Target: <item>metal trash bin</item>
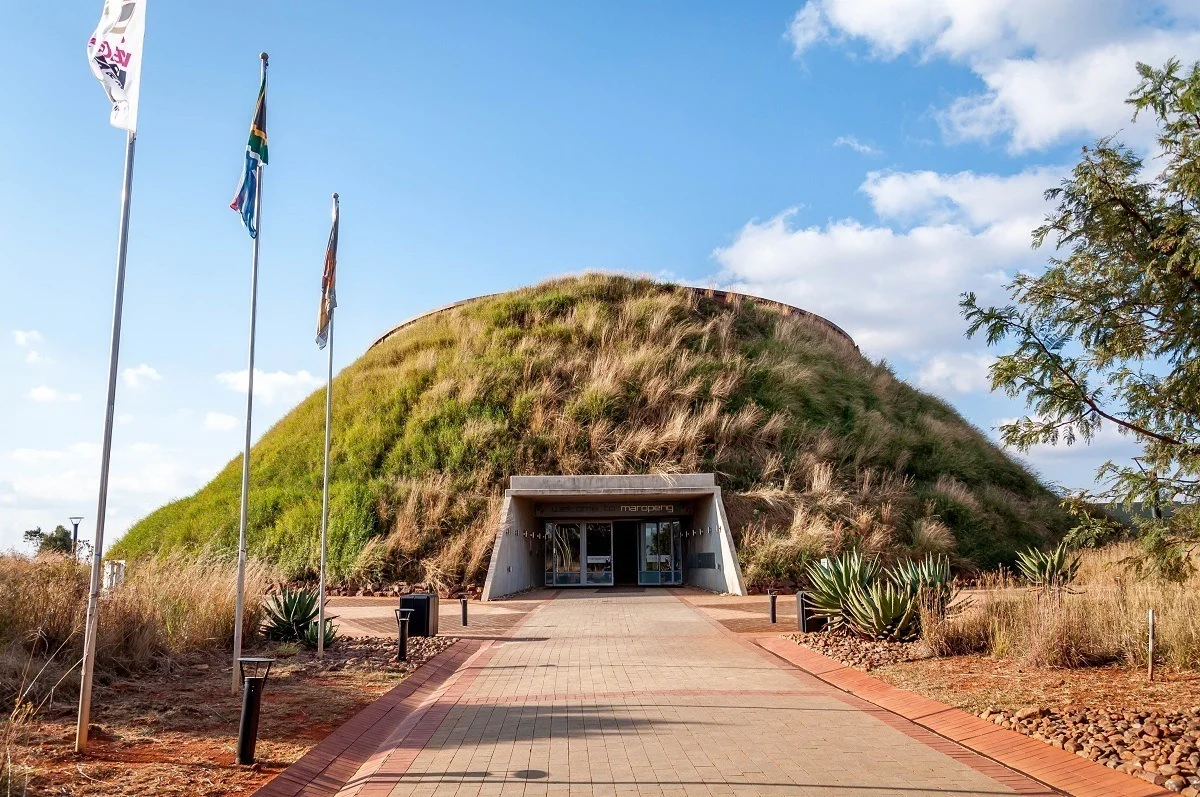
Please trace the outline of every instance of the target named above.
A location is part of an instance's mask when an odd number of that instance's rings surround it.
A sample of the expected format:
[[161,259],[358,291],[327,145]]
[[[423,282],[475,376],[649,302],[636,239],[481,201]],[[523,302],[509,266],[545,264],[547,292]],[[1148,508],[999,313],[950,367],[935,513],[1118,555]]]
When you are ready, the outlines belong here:
[[797,623],[799,632],[804,633],[816,632],[824,629],[826,622],[824,617],[814,616],[812,605],[803,589],[796,592],[797,610]]
[[413,609],[409,622],[409,636],[433,637],[438,635],[438,595],[434,593],[415,593],[401,596],[399,609]]

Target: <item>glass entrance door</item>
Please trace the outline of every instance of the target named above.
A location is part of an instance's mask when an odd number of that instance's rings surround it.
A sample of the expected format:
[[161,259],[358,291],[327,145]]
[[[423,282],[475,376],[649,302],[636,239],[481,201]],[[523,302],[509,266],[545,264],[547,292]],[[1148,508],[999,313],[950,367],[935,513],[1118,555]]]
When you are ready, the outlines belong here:
[[682,567],[680,521],[648,521],[641,524],[639,564],[639,584],[647,585],[654,584],[681,584],[683,579]]
[[589,522],[585,524],[584,545],[584,552],[586,567],[586,584],[609,585],[614,584],[613,561],[613,528],[611,522]]

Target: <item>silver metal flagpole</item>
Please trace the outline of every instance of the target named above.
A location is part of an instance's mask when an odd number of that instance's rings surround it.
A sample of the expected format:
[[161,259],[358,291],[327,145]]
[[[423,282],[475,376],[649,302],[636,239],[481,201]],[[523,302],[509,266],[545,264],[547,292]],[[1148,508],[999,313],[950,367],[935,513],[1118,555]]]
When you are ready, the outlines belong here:
[[111,336],[106,411],[103,434],[100,478],[89,597],[86,616],[80,697],[75,747],[77,754],[86,752],[89,728],[91,696],[96,649],[98,600],[101,588],[103,550],[109,470],[110,466],[123,302],[136,133],[128,130],[124,167],[114,305]]
[[[252,256],[250,306],[250,322],[248,352],[248,376],[240,510],[237,582],[236,589],[233,661],[231,685],[231,691],[236,693],[241,686],[238,659],[242,656],[245,566],[247,555],[247,531],[253,396],[258,269],[261,234],[261,214],[264,170],[261,162],[256,166],[255,235],[252,241]],[[264,85],[268,61],[267,53],[261,53],[260,83]]]
[[319,607],[317,646],[317,657],[322,658],[324,650],[327,534],[328,524],[331,428],[332,400],[334,318],[332,312],[329,319],[328,342],[326,405],[325,449],[321,534],[320,545]]
[[[327,540],[329,501],[330,451],[331,439],[333,354],[333,342],[335,306],[329,309],[327,350],[327,376],[323,488],[322,516],[320,548],[319,595],[319,608],[317,646],[317,658],[323,657],[324,647]],[[339,195],[333,193],[333,218],[334,224],[338,223],[339,210],[338,205]]]

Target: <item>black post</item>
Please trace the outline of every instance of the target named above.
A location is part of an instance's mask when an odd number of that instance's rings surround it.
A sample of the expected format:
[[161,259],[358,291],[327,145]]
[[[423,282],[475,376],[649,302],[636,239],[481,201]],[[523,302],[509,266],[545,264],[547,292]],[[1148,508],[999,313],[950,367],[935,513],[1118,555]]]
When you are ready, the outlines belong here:
[[770,623],[775,624],[777,621],[777,599],[778,595],[774,592],[769,593],[770,609]]
[[468,598],[464,596],[460,598],[461,606],[461,623],[463,627],[468,627]]
[[242,708],[239,729],[237,755],[237,763],[244,765],[250,765],[254,763],[254,758],[263,690],[265,685],[266,676],[254,676],[244,678]]
[[398,661],[403,662],[407,661],[407,647],[409,624],[409,619],[414,610],[410,609],[395,609],[398,626],[399,641],[398,644]]

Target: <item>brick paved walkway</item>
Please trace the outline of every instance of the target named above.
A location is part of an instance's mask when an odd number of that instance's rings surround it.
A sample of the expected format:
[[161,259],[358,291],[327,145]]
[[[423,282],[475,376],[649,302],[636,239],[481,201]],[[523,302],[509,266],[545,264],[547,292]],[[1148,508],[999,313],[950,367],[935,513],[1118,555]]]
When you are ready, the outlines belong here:
[[670,593],[650,589],[638,595],[588,591],[566,591],[539,605],[501,638],[464,640],[451,647],[452,656],[427,675],[417,691],[398,691],[331,746],[324,743],[262,790],[263,795],[575,795],[971,795],[1054,794],[1046,787],[956,745],[894,714],[874,709],[766,652]]

